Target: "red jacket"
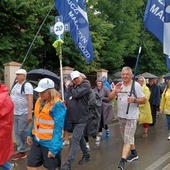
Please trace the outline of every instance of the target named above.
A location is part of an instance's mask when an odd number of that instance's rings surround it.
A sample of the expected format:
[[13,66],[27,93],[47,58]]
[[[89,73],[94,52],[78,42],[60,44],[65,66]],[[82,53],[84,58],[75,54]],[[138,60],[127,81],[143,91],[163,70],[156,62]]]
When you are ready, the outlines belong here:
[[7,162],[10,157],[11,157],[14,152],[13,142],[12,137],[13,119],[13,111],[14,107],[13,103],[10,98],[8,94],[8,89],[6,85],[4,85],[0,84],[0,165],[1,165]]

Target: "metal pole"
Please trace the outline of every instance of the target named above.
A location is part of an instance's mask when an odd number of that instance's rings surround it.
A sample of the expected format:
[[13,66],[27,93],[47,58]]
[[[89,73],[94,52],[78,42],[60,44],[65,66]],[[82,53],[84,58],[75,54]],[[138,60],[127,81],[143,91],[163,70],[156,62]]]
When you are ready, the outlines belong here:
[[[133,90],[135,87],[135,79],[137,70],[140,57],[143,43],[144,39],[145,29],[145,27],[142,34],[142,36],[139,49],[138,52],[137,58],[135,66],[133,79],[131,87],[130,96],[132,95]],[[127,115],[129,110],[130,104],[131,103],[128,103],[127,110],[126,109],[126,113]]]
[[63,76],[62,63],[62,50],[61,43],[59,49],[59,53],[60,67],[60,76],[61,88],[62,100],[64,100],[64,94],[63,81]]

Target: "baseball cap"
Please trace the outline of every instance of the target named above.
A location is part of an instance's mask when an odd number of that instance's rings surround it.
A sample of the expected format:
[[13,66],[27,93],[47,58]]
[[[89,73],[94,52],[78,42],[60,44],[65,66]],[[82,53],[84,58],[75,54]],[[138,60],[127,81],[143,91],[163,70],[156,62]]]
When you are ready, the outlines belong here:
[[22,74],[26,75],[27,73],[28,72],[24,69],[20,69],[16,71],[15,74]]
[[72,71],[70,75],[71,79],[72,80],[73,80],[78,77],[80,77],[80,74],[82,74],[78,71],[73,71],[73,73]]
[[42,92],[48,89],[53,89],[55,86],[54,82],[50,79],[48,78],[44,78],[40,80],[38,84],[38,88],[37,86],[34,90],[38,92]]

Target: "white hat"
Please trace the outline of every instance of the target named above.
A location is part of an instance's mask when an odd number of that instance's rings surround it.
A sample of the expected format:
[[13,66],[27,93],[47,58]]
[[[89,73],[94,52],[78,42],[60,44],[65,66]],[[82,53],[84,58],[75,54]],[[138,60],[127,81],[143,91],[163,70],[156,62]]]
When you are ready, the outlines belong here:
[[40,80],[38,84],[38,88],[37,86],[34,90],[38,92],[42,92],[48,89],[53,89],[55,85],[53,81],[51,79],[47,78],[44,78]]
[[27,75],[27,71],[24,69],[20,69],[16,71],[15,74],[22,74]]
[[70,75],[71,79],[72,80],[73,80],[78,77],[80,77],[80,74],[82,74],[78,71],[73,71],[73,73],[72,71]]

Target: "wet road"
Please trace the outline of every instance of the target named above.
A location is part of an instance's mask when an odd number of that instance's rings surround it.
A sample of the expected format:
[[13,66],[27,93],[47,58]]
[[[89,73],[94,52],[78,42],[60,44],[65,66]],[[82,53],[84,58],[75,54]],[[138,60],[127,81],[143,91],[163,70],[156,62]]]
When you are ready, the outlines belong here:
[[[149,128],[149,134],[148,138],[142,138],[142,134],[143,130],[142,125],[138,125],[136,136],[136,148],[138,152],[139,159],[133,162],[125,164],[125,170],[170,170],[170,141],[167,140],[167,124],[166,120],[165,115],[160,115],[155,126]],[[91,156],[91,160],[85,164],[81,165],[77,165],[82,156],[83,155],[79,152],[74,163],[73,162],[72,170],[116,170],[118,164],[120,160],[123,143],[120,135],[118,122],[115,122],[109,126],[111,133],[111,137],[108,139],[103,139],[99,148],[96,150],[94,143],[95,143],[94,139],[90,139],[90,144],[91,150],[90,152]],[[26,170],[26,159],[16,161],[18,164],[17,170]],[[68,154],[69,150],[69,146],[64,146],[62,153],[62,162],[64,163]]]

